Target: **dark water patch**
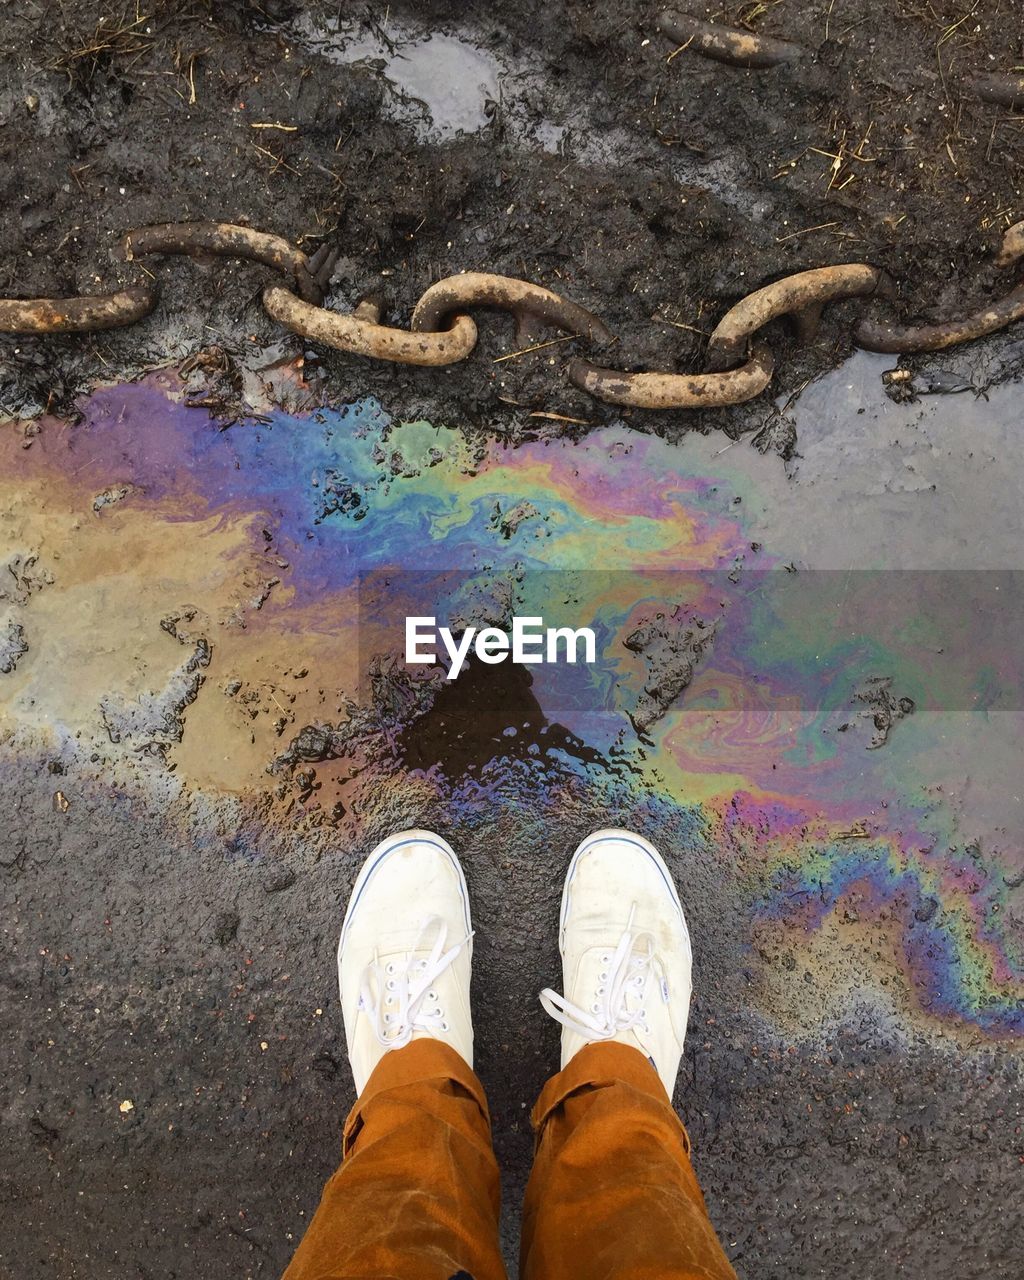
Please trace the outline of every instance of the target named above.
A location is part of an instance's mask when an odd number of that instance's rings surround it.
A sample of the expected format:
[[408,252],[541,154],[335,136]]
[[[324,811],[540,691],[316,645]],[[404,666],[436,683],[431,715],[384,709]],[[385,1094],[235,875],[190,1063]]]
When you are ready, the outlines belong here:
[[533,675],[524,667],[506,663],[494,667],[468,661],[457,680],[443,683],[431,707],[409,725],[398,737],[399,750],[407,767],[427,769],[435,765],[452,779],[475,771],[493,759],[538,759],[556,750],[587,764],[603,764],[601,755],[560,724],[548,721],[533,690]]

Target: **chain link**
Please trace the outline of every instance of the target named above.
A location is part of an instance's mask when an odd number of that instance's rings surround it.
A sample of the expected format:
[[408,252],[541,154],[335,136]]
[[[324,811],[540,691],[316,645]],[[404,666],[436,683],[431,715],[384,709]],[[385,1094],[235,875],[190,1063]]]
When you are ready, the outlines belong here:
[[729,310],[712,332],[708,345],[706,367],[710,370],[723,370],[735,365],[745,354],[749,338],[772,320],[784,316],[794,316],[801,340],[810,341],[816,333],[823,309],[827,303],[855,297],[882,296],[891,300],[896,296],[893,283],[885,273],[869,265],[851,263],[808,270],[783,278],[748,295]]
[[150,255],[222,256],[259,262],[292,277],[299,295],[306,303],[319,304],[323,299],[323,289],[337,258],[337,251],[322,245],[313,260],[280,236],[229,223],[194,221],[174,224],[158,224],[131,231],[124,239],[124,252],[127,261]]
[[445,319],[468,307],[481,307],[505,310],[516,319],[516,339],[527,345],[537,339],[539,327],[551,327],[591,344],[606,345],[614,341],[614,335],[598,318],[580,306],[543,287],[527,281],[488,273],[468,272],[448,277],[430,286],[417,303],[412,316],[412,329],[433,330]]
[[[536,342],[541,329],[553,328],[596,349],[609,348],[617,339],[602,321],[585,308],[534,282],[471,270],[430,284],[414,307],[409,330],[382,323],[383,303],[378,296],[363,297],[349,314],[321,306],[339,251],[325,244],[310,256],[279,236],[224,222],[187,222],[146,227],[129,232],[123,243],[126,259],[173,254],[226,256],[259,262],[289,277],[293,287],[269,283],[261,297],[269,317],[301,336],[344,351],[382,360],[422,366],[444,366],[466,359],[476,346],[478,330],[469,308],[503,309],[513,317],[522,354],[549,344]],[[696,373],[618,371],[575,356],[565,370],[572,384],[604,402],[652,409],[724,407],[748,401],[767,389],[775,369],[772,351],[757,335],[770,321],[791,316],[802,341],[814,336],[825,304],[853,298],[894,300],[896,288],[885,272],[869,264],[848,263],[798,272],[752,292],[728,310],[709,337],[705,371]],[[160,289],[154,283],[109,294],[58,299],[0,299],[0,332],[30,334],[84,332],[129,326],[146,317],[157,305]],[[855,340],[863,349],[902,354],[939,350],[985,336],[1024,318],[1023,283],[992,304],[957,320],[925,325],[892,324],[864,317],[854,329]],[[1024,221],[1007,229],[994,265],[1005,270],[1024,260]]]
[[364,298],[350,315],[308,304],[284,287],[271,285],[263,291],[263,305],[271,317],[295,333],[341,350],[382,360],[422,366],[443,366],[465,359],[476,345],[478,333],[476,323],[467,315],[455,316],[448,330],[414,332],[381,324],[382,305],[378,299]]
[[677,52],[688,50],[712,60],[749,69],[765,69],[802,58],[807,51],[801,46],[795,43],[700,19],[673,11],[663,11],[657,19],[658,30],[677,43]]
[[0,299],[0,332],[28,334],[53,334],[101,331],[132,325],[152,312],[158,302],[159,292],[156,287],[133,287],[110,294],[55,299],[41,298],[28,300],[14,299]]
[[568,375],[573,384],[604,402],[647,409],[724,407],[742,403],[755,397],[767,387],[774,371],[774,357],[765,343],[757,342],[753,346],[749,359],[737,369],[691,375],[657,372],[630,373],[600,367],[578,358],[570,362]]

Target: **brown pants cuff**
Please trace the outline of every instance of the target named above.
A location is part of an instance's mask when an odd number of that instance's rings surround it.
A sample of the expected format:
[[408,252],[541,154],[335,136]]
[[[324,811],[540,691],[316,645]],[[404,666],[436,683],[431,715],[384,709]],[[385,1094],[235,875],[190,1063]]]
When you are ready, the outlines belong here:
[[384,1055],[344,1125],[344,1162],[326,1185],[320,1204],[287,1271],[285,1280],[447,1280],[463,1271],[478,1280],[506,1280],[498,1241],[499,1175],[493,1153],[488,1112],[482,1088],[468,1064],[449,1046],[426,1038]]
[[475,1101],[479,1109],[482,1130],[489,1140],[490,1132],[489,1109],[482,1085],[473,1070],[460,1054],[443,1042],[426,1037],[413,1041],[402,1049],[386,1053],[373,1071],[363,1091],[352,1108],[345,1123],[343,1138],[343,1154],[348,1157],[364,1125],[364,1116],[378,1098],[390,1091],[411,1085],[430,1084],[443,1089],[445,1080],[461,1089]]
[[[581,1089],[606,1087],[616,1083],[627,1085],[672,1110],[672,1103],[655,1068],[637,1049],[614,1042],[589,1044],[577,1052],[566,1067],[548,1080],[531,1112],[531,1121],[538,1137],[550,1113],[564,1102],[567,1097]],[[685,1152],[689,1155],[691,1148],[690,1140],[683,1124],[672,1111]]]

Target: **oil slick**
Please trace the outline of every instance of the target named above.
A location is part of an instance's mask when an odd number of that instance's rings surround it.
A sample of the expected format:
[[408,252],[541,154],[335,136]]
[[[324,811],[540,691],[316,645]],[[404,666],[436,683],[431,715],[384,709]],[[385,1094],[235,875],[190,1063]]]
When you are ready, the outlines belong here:
[[[0,767],[35,752],[64,770],[60,794],[74,801],[76,770],[120,795],[167,807],[187,843],[228,827],[240,852],[256,853],[261,825],[280,825],[309,843],[358,832],[377,810],[413,805],[456,815],[508,810],[551,817],[589,800],[616,815],[671,814],[686,856],[710,863],[743,920],[757,1007],[788,1032],[810,1035],[854,993],[872,989],[913,1030],[980,1041],[1024,1033],[1024,964],[1012,741],[1020,739],[1020,658],[996,636],[977,640],[987,660],[938,702],[932,691],[950,678],[931,635],[870,608],[871,583],[847,591],[872,644],[857,644],[823,611],[794,620],[760,581],[786,581],[780,535],[764,546],[756,515],[775,460],[715,456],[711,440],[681,448],[611,427],[581,442],[535,442],[512,452],[427,423],[398,423],[373,400],[219,430],[181,402],[180,382],[165,374],[93,393],[75,425],[45,418],[29,436],[16,424],[0,427],[0,610],[17,657],[0,677]],[[451,576],[464,624],[507,631],[512,614],[562,621],[566,603],[593,633],[597,663],[528,666],[529,683],[508,688],[522,713],[472,769],[412,758],[413,730],[426,714],[442,715],[438,685],[461,689],[472,668],[398,678],[382,638],[400,616],[441,618],[427,592],[401,570]],[[855,691],[878,677],[915,706],[876,751]],[[391,583],[378,597],[366,585],[367,573]],[[473,712],[453,703],[451,725]]]

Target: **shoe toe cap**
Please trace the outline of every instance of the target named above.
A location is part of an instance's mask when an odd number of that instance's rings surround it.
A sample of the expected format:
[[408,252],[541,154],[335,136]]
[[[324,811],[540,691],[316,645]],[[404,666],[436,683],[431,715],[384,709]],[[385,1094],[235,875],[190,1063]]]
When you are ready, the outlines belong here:
[[353,939],[361,935],[371,936],[380,952],[412,946],[417,940],[425,921],[437,917],[448,925],[448,946],[460,941],[470,930],[469,906],[464,878],[456,856],[446,842],[429,832],[411,831],[388,841],[372,853],[352,893],[344,934]]

